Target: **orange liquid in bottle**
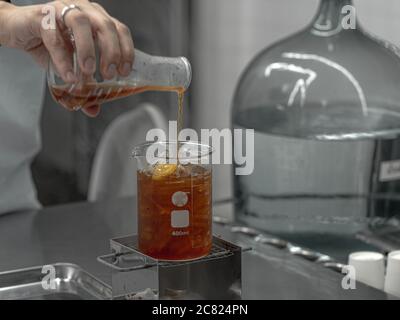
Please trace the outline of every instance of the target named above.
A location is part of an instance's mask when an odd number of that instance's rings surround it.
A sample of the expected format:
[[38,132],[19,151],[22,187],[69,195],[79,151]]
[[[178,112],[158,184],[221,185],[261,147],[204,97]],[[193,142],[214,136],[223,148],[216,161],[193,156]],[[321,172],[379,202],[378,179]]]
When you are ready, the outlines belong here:
[[55,101],[70,110],[74,110],[78,107],[83,108],[87,108],[91,106],[99,104],[136,94],[148,91],[162,91],[177,92],[179,96],[183,96],[184,88],[182,87],[147,86],[128,86],[130,85],[123,86],[111,83],[90,83],[90,82],[83,85],[77,85],[76,87],[69,85],[58,85],[50,86],[50,91]]

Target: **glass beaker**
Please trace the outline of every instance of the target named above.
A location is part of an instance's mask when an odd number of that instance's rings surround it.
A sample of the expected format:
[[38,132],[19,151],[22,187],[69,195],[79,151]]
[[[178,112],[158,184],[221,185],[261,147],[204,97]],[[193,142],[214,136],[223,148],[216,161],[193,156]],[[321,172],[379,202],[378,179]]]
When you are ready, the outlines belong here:
[[55,101],[70,110],[78,110],[121,98],[147,91],[165,91],[176,92],[181,95],[189,87],[192,76],[191,66],[187,58],[183,57],[174,58],[149,55],[139,50],[135,49],[135,58],[131,73],[126,77],[117,76],[111,80],[107,80],[103,78],[100,72],[99,59],[97,59],[97,70],[93,77],[89,78],[83,76],[80,70],[77,62],[76,53],[73,54],[74,73],[78,76],[79,81],[71,84],[65,83],[58,73],[50,58],[47,76],[48,86]]
[[160,260],[182,261],[196,259],[208,255],[210,251],[212,243],[212,181],[210,156],[213,150],[210,146],[192,142],[151,142],[135,147],[133,155],[137,161],[137,168],[138,236],[139,251],[147,255]]

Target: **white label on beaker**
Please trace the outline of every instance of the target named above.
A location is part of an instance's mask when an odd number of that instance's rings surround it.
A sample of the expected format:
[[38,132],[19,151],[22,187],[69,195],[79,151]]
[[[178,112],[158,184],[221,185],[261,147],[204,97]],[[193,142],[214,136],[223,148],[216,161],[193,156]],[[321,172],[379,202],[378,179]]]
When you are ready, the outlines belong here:
[[172,200],[172,203],[176,206],[181,207],[186,205],[188,201],[188,197],[186,193],[181,191],[178,191],[174,193],[171,200]]
[[380,170],[379,181],[383,182],[387,181],[391,181],[400,179],[400,160],[396,160],[394,161],[390,161],[382,162],[380,168]]
[[189,226],[189,211],[187,210],[173,210],[171,213],[171,226],[174,228],[185,228]]

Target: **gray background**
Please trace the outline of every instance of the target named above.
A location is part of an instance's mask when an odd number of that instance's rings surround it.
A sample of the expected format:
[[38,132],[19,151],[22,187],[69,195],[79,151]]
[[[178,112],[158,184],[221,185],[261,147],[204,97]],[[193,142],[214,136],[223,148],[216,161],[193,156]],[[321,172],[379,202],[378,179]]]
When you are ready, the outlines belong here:
[[[186,125],[196,128],[225,128],[230,126],[230,105],[235,86],[241,72],[254,55],[262,49],[302,28],[308,24],[317,10],[318,0],[141,0],[103,0],[99,2],[113,15],[130,26],[137,47],[152,54],[169,55],[187,55],[193,64],[193,80],[185,107]],[[134,107],[141,101],[150,101],[159,105],[170,119],[176,119],[176,99],[174,95],[166,93],[148,93],[113,102],[104,106],[101,116],[96,119],[87,119],[82,113],[69,113],[55,104],[47,92],[45,101],[42,124],[43,148],[34,165],[34,176],[39,189],[39,196],[44,204],[54,204],[85,199],[93,154],[105,127],[118,115]],[[357,16],[365,29],[400,46],[400,2],[396,0],[356,0],[355,4],[357,8]],[[230,166],[215,166],[214,171],[214,199],[228,198],[231,194]]]

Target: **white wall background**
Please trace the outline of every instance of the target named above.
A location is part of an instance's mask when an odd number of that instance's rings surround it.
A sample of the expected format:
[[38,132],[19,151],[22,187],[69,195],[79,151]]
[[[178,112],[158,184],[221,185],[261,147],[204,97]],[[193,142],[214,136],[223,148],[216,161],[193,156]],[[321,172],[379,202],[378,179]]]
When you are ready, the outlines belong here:
[[[194,74],[192,88],[192,107],[191,120],[194,128],[230,128],[230,108],[234,90],[241,72],[252,58],[261,50],[276,41],[306,26],[315,14],[320,0],[193,0],[192,5],[193,31],[191,40],[192,50],[192,59]],[[355,0],[359,21],[365,29],[395,44],[400,46],[400,0]],[[215,166],[214,171],[214,199],[231,197],[231,169],[226,166]]]

